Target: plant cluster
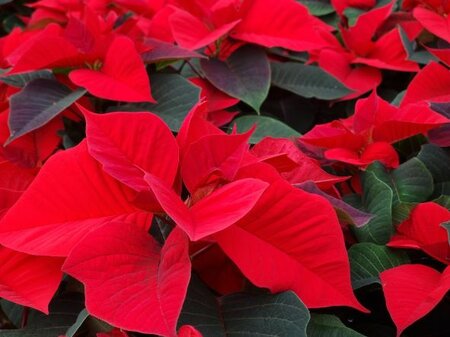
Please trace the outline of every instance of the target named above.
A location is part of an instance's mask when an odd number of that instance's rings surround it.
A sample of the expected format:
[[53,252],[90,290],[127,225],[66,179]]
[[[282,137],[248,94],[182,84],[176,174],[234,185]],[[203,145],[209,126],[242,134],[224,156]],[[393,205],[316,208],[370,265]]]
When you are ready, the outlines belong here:
[[172,337],[259,336],[299,337],[448,336],[450,273],[450,69],[450,1],[443,0],[53,0],[23,1],[0,0],[0,291],[0,337],[91,336],[103,337],[154,336]]

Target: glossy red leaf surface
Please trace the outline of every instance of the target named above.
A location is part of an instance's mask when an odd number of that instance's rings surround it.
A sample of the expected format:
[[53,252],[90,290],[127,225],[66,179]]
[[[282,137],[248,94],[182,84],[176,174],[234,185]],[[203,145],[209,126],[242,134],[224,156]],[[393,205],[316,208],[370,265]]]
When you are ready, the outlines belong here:
[[435,102],[445,102],[450,100],[450,72],[446,67],[435,62],[431,62],[421,70],[413,79],[409,84],[405,95],[402,101],[401,106],[411,103],[419,102],[425,100]]
[[397,336],[400,336],[403,330],[428,313],[440,302],[450,288],[450,268],[447,267],[442,274],[432,268],[422,265],[407,264],[382,272],[380,276],[388,310],[397,328]]
[[[332,207],[324,198],[304,192],[291,186],[282,180],[274,180],[253,209],[235,225],[215,235],[218,244],[251,282],[260,287],[269,288],[273,293],[292,289],[308,307],[313,308],[332,306],[349,306],[361,310],[365,310],[357,301],[351,289],[348,260],[339,223]],[[248,167],[247,174],[255,169]]]
[[113,220],[128,222],[147,228],[150,224],[152,215],[138,209],[131,205],[134,193],[104,172],[99,165],[88,153],[85,141],[76,147],[56,154],[49,159],[27,190],[8,212],[0,222],[0,240],[1,244],[20,251],[38,255],[57,256],[66,256],[75,245],[89,232]]
[[151,95],[150,88],[150,84],[144,64],[136,49],[133,41],[126,37],[117,37],[111,44],[107,52],[104,62],[99,71],[87,69],[80,69],[70,72],[69,77],[73,83],[86,89],[95,96],[102,98],[119,101],[136,102],[155,102]]
[[86,120],[86,128],[88,151],[103,166],[103,170],[124,184],[137,191],[148,191],[149,187],[144,178],[145,173],[151,173],[170,185],[173,183],[178,170],[179,152],[177,142],[166,124],[157,116],[148,112],[138,112],[131,114],[127,112],[118,112],[100,115],[92,113],[84,109],[84,113]]
[[231,181],[239,168],[244,156],[248,151],[249,145],[247,143],[250,137],[250,131],[244,134],[228,135],[213,135],[205,136],[201,138],[187,147],[181,166],[181,170],[183,181],[190,192],[194,193],[196,189],[207,183],[209,178],[214,179],[222,179],[226,181]]
[[416,7],[413,12],[414,17],[429,31],[435,35],[443,39],[448,42],[450,42],[450,20],[447,15],[441,15],[431,10],[421,7]]
[[169,20],[174,38],[181,47],[191,50],[195,50],[205,46],[219,39],[230,31],[241,20],[235,20],[214,29],[211,29],[206,23],[190,13],[181,9],[177,9],[174,14],[171,15]]
[[[272,165],[279,171],[282,177],[292,184],[296,184],[308,181],[312,181],[322,188],[328,188],[339,182],[346,180],[349,177],[339,177],[328,173],[321,168],[318,162],[310,158],[306,155],[291,141],[287,139],[281,139],[266,137],[252,148],[252,153],[258,157],[259,159]],[[281,159],[284,154],[291,163],[284,161],[284,165]]]
[[172,337],[177,336],[176,325],[186,293],[191,273],[191,267],[188,252],[188,240],[184,233],[177,229],[172,232],[162,248],[146,231],[133,224],[127,224],[119,222],[109,223],[86,236],[73,250],[62,267],[65,272],[81,281],[85,286],[87,310],[93,315],[115,326],[123,329]]
[[[326,46],[327,44],[326,40],[322,37],[321,33],[327,33],[330,29],[330,27],[309,14],[305,6],[293,0],[262,0],[260,1],[244,1],[242,12],[242,20],[230,34],[233,38],[260,45],[267,47],[283,47],[291,50],[302,51],[314,49]],[[277,13],[276,18],[272,13]]]
[[447,231],[440,225],[450,220],[450,211],[444,207],[433,202],[426,202],[415,207],[411,213],[409,218],[397,227],[397,233],[388,244],[391,247],[405,248],[420,249],[429,255],[445,264],[450,264],[450,247],[448,241],[448,236]]
[[62,258],[41,257],[33,256],[19,252],[0,246],[0,297],[4,298],[10,301],[48,313],[48,305],[58,287],[62,277],[61,267],[63,262]]
[[202,337],[202,334],[197,330],[193,327],[189,325],[184,325],[179,329],[178,333],[178,337]]
[[145,178],[162,207],[178,226],[186,232],[191,240],[195,241],[220,231],[230,226],[247,214],[251,210],[268,186],[268,184],[260,180],[251,178],[238,180],[217,189],[197,202],[190,209],[172,189],[156,177],[146,174]]

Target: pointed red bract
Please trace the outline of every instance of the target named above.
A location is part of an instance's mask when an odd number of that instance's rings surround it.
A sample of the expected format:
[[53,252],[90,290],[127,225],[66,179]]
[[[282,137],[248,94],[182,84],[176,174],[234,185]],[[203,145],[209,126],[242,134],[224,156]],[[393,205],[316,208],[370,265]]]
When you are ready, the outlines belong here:
[[432,110],[427,102],[423,102],[405,105],[399,108],[390,104],[379,97],[374,92],[368,97],[357,101],[354,115],[342,120],[336,120],[326,124],[316,126],[306,134],[300,138],[301,142],[329,149],[324,153],[326,158],[364,167],[377,159],[390,167],[396,167],[399,162],[396,152],[390,144],[428,131],[450,122],[447,118]]
[[29,168],[24,168],[13,164],[7,161],[4,161],[0,155],[0,220],[6,212],[19,198],[35,177],[38,171],[37,169]]
[[178,333],[178,337],[202,337],[202,334],[192,326],[188,325],[184,325],[179,329]]
[[152,215],[132,206],[131,201],[134,197],[134,192],[118,182],[102,171],[101,166],[88,153],[86,143],[82,142],[77,147],[58,153],[51,157],[41,170],[38,175],[14,206],[7,213],[0,222],[0,243],[8,247],[31,254],[51,256],[66,256],[74,246],[89,232],[112,220],[118,220],[134,223],[145,228],[149,227]]
[[243,1],[242,8],[242,20],[230,34],[233,38],[260,45],[270,48],[273,47],[281,47],[292,50],[299,51],[303,51],[321,48],[329,44],[321,35],[326,34],[332,29],[331,28],[310,14],[304,5],[293,0],[272,0],[250,1]]
[[391,247],[419,249],[423,250],[427,254],[444,263],[450,264],[450,247],[448,241],[448,236],[447,231],[440,225],[450,220],[450,211],[444,207],[433,202],[426,202],[416,206],[411,213],[409,218],[397,227],[397,233],[387,245]]
[[195,241],[220,231],[230,226],[247,214],[257,202],[260,197],[268,186],[268,184],[260,180],[251,178],[238,180],[217,189],[202,199],[195,203],[192,207],[188,208],[173,190],[159,179],[147,173],[145,178],[162,207],[178,226],[186,232],[191,240]]
[[380,84],[382,79],[380,70],[366,65],[356,65],[351,63],[355,57],[351,54],[338,52],[330,49],[325,49],[320,51],[318,62],[319,66],[342,82],[347,87],[354,92],[344,97],[346,99],[351,99],[359,96],[367,92],[376,88]]
[[[334,210],[330,204],[322,197],[304,192],[291,186],[274,175],[269,187],[252,210],[234,226],[214,235],[219,245],[250,281],[257,286],[267,288],[274,292],[293,290],[309,308],[318,308],[330,306],[349,306],[365,311],[354,296],[350,282],[350,269],[341,229]],[[259,164],[255,166],[249,166],[243,169],[242,175],[269,177],[264,173],[265,169]]]
[[417,264],[415,265],[409,264],[396,267],[385,271],[380,274],[380,277],[388,310],[397,328],[397,337],[409,326],[432,310],[441,300],[450,288],[450,267],[447,267],[442,274],[432,268],[422,265]]
[[178,9],[171,15],[169,20],[174,38],[181,47],[193,50],[198,49],[212,43],[219,39],[226,34],[238,24],[240,20],[236,20],[232,21],[214,29],[211,29],[205,22],[186,11]]
[[[291,140],[278,138],[266,137],[252,148],[252,153],[256,155],[259,159],[274,166],[280,173],[282,177],[292,184],[296,184],[308,181],[312,181],[322,188],[326,189],[331,187],[336,183],[346,180],[349,177],[340,177],[329,174],[320,167],[319,163],[305,155]],[[280,160],[283,155],[288,156],[282,161]]]
[[81,69],[70,72],[69,76],[72,82],[77,85],[85,88],[92,94],[101,98],[119,101],[136,102],[155,102],[151,95],[149,78],[146,71],[145,66],[136,49],[133,41],[126,37],[117,37],[112,43],[108,50],[104,62],[99,71],[87,69]]
[[183,180],[188,190],[193,194],[196,189],[209,182],[208,179],[222,179],[226,181],[231,181],[239,168],[243,158],[249,147],[248,142],[251,132],[244,133],[246,134],[226,135],[213,135],[205,136],[201,138],[187,147],[182,163],[181,170]]
[[450,70],[436,62],[431,62],[421,70],[413,79],[409,84],[405,95],[401,102],[401,106],[404,106],[410,103],[415,103],[424,100],[435,102],[446,102],[450,101]]
[[0,246],[0,297],[18,304],[36,309],[48,314],[48,305],[59,285],[62,276],[61,267],[64,260],[60,258],[40,257],[25,254]]
[[75,247],[67,259],[63,267],[63,271],[84,283],[86,298],[86,307],[89,313],[119,328],[145,333],[154,334],[170,337],[177,337],[176,325],[186,294],[191,272],[187,237],[178,229],[173,230],[162,248],[146,231],[133,224],[114,222],[106,225],[90,233]]
[[61,36],[60,27],[50,25],[39,34],[29,40],[14,51],[8,58],[9,62],[14,66],[10,74],[26,72],[48,68],[53,68],[78,65],[83,63],[83,58],[78,50],[66,39]]
[[178,169],[179,154],[178,145],[170,130],[164,122],[157,116],[148,112],[119,112],[104,114],[95,114],[83,109],[86,120],[86,128],[88,151],[95,159],[101,163],[105,172],[136,191],[148,191],[149,187],[144,178],[145,173],[151,173],[170,185],[173,183]]
[[450,43],[450,18],[446,15],[441,15],[428,9],[421,7],[416,7],[413,12],[414,17],[429,31],[439,37]]

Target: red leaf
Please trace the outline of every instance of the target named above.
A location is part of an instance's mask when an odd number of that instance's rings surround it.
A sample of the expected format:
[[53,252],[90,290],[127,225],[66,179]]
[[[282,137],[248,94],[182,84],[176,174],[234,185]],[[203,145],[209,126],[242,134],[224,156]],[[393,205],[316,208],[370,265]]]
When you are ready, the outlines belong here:
[[154,334],[170,337],[176,337],[176,324],[184,301],[191,272],[187,238],[179,229],[174,229],[161,249],[157,242],[144,230],[133,224],[114,222],[106,225],[88,234],[73,250],[67,259],[63,267],[63,271],[83,282],[85,289],[87,310],[93,315],[119,328],[145,333]]
[[358,152],[343,148],[338,148],[327,150],[324,154],[327,159],[340,161],[354,165],[365,167],[374,161],[379,161],[389,167],[394,168],[399,165],[399,160],[398,155],[394,148],[389,143],[383,142],[376,142],[368,145],[360,155]]
[[177,135],[177,141],[180,147],[181,153],[181,158],[183,158],[186,150],[189,145],[194,142],[207,135],[220,135],[227,134],[207,120],[207,116],[206,103],[199,103],[193,107],[184,120]]
[[376,68],[383,69],[412,72],[420,70],[418,64],[409,60],[401,39],[400,33],[398,29],[394,29],[379,38],[371,47],[369,51],[354,59],[351,63],[359,63],[368,65]]
[[177,8],[174,14],[170,16],[169,20],[173,35],[177,43],[182,47],[191,50],[195,50],[205,46],[219,39],[226,34],[238,24],[240,20],[235,20],[222,25],[219,27],[212,28],[208,27],[204,20],[200,19],[188,12],[181,9]]
[[[331,187],[336,183],[346,180],[349,177],[340,177],[329,174],[320,167],[319,163],[305,155],[293,142],[287,139],[281,139],[266,137],[252,148],[252,153],[258,157],[278,169],[282,177],[292,184],[296,184],[308,181],[312,181],[318,184],[322,188],[326,189]],[[283,154],[288,157],[284,161],[285,167],[276,165],[284,164],[279,160],[275,162]]]
[[420,264],[414,265],[410,264],[408,265],[402,265],[385,271],[380,274],[380,278],[382,284],[388,310],[397,328],[397,337],[409,326],[432,310],[441,300],[450,288],[450,269],[448,266],[442,274],[431,268]]
[[173,184],[178,168],[179,154],[178,145],[168,126],[157,116],[148,112],[119,112],[104,114],[95,114],[83,109],[86,120],[86,126],[87,142],[89,154],[101,163],[105,172],[136,191],[148,191],[149,187],[144,178],[144,173],[151,173],[170,185]]
[[12,302],[39,310],[48,314],[48,305],[59,285],[62,276],[61,267],[64,259],[59,258],[41,257],[33,256],[14,251],[0,246],[0,297]]
[[405,95],[401,103],[401,107],[402,107],[410,103],[418,102],[424,100],[436,102],[446,102],[450,100],[450,71],[445,67],[435,62],[431,62],[421,70],[413,79],[409,84]]
[[450,48],[440,49],[436,48],[432,48],[426,47],[427,50],[432,54],[438,58],[444,63],[448,66],[450,66]]
[[31,254],[51,256],[66,256],[74,246],[89,232],[113,220],[135,223],[147,229],[151,221],[151,215],[132,206],[130,202],[134,196],[133,192],[103,172],[99,164],[88,154],[86,143],[82,142],[77,147],[58,153],[51,157],[41,170],[38,175],[15,205],[11,208],[0,222],[0,243],[8,247]]
[[348,148],[354,150],[359,150],[364,145],[365,141],[364,137],[360,135],[356,135],[349,130],[349,128],[340,121],[337,120],[330,123],[317,125],[310,131],[301,137],[300,141],[313,145],[326,148]]
[[83,69],[75,70],[69,73],[69,77],[74,84],[85,88],[92,94],[101,98],[119,101],[136,102],[155,102],[150,93],[150,85],[147,73],[143,62],[135,47],[134,42],[127,37],[119,36],[111,44],[106,55],[102,68],[98,71]]
[[305,6],[293,0],[261,0],[259,1],[244,1],[242,12],[242,20],[233,30],[230,34],[233,38],[260,45],[270,48],[273,47],[281,47],[292,50],[299,51],[305,51],[328,46],[328,42],[322,36],[330,31],[330,27],[311,15],[309,13]]
[[[55,36],[55,33],[49,28],[44,30],[41,34],[34,39],[31,39],[22,46],[25,50],[21,51],[19,47],[16,52],[10,55],[9,60],[14,66],[12,70],[9,74],[21,73],[31,71],[47,68],[53,68],[78,65],[83,63],[83,58],[78,50],[66,39],[60,36]],[[28,45],[29,44],[28,48],[24,48]]]
[[367,92],[376,88],[382,81],[381,72],[377,69],[369,66],[352,64],[354,56],[350,54],[339,52],[329,49],[325,49],[320,52],[318,63],[320,67],[338,79],[347,87],[354,92],[343,98],[345,99],[351,99],[359,96]]
[[[275,179],[253,209],[235,225],[215,235],[218,244],[251,282],[260,287],[269,288],[273,293],[292,289],[309,308],[317,308],[343,305],[365,310],[358,302],[353,294],[350,282],[350,269],[341,229],[334,210],[324,198],[304,192],[291,186],[282,180]],[[243,176],[258,176],[262,170],[255,171],[256,167],[249,166],[242,172]]]
[[201,99],[206,100],[206,108],[208,112],[225,109],[230,107],[238,103],[239,99],[234,98],[219,90],[207,81],[198,77],[188,79],[192,82],[192,83],[201,88]]
[[202,334],[192,326],[188,325],[184,325],[179,329],[178,333],[178,337],[202,337]]
[[232,181],[236,173],[239,168],[244,156],[248,151],[249,145],[247,143],[252,132],[248,132],[244,134],[228,135],[208,135],[201,138],[187,147],[182,163],[181,170],[183,180],[188,190],[193,193],[200,187],[208,182],[208,178],[213,174],[217,178],[227,181]]
[[247,282],[246,279],[236,266],[223,252],[218,245],[207,242],[198,242],[199,247],[195,247],[195,243],[190,245],[192,250],[192,246],[198,249],[191,253],[193,268],[200,277],[207,285],[218,293],[224,295],[243,291]]
[[0,155],[0,220],[6,212],[19,198],[34,178],[38,171],[37,169],[20,167],[6,161],[2,162],[2,159]]
[[429,31],[435,35],[445,40],[450,43],[450,18],[446,15],[442,15],[442,16],[437,13],[425,8],[419,6],[414,9],[413,14],[416,19]]
[[268,186],[268,184],[257,179],[242,179],[226,185],[216,190],[196,203],[190,209],[185,205],[177,194],[159,179],[147,173],[145,178],[162,207],[178,226],[186,232],[192,241],[196,241],[222,230],[230,226],[247,214],[253,207]]
[[357,19],[355,25],[347,29],[341,29],[342,36],[346,46],[360,56],[366,55],[371,50],[373,46],[372,38],[377,30],[390,14],[395,1],[391,1],[384,6],[373,9],[360,15]]
[[450,120],[430,108],[429,104],[423,102],[415,104],[410,104],[403,106],[390,116],[373,128],[373,137],[374,141],[383,141],[391,143],[410,137],[414,135],[424,133],[430,130],[450,122]]
[[[13,141],[6,146],[0,146],[0,157],[3,157],[13,163],[23,167],[39,167],[56,149],[62,138],[58,134],[59,130],[63,129],[62,118],[57,117],[44,126],[36,130]],[[0,144],[4,144],[10,135],[8,124],[9,111],[0,113]]]
[[450,264],[450,248],[448,242],[448,238],[447,231],[440,224],[450,220],[450,211],[436,203],[430,202],[426,202],[416,206],[411,213],[409,218],[397,227],[398,234],[394,236],[388,244],[388,246],[393,247],[419,249],[423,250],[427,254],[444,263]]

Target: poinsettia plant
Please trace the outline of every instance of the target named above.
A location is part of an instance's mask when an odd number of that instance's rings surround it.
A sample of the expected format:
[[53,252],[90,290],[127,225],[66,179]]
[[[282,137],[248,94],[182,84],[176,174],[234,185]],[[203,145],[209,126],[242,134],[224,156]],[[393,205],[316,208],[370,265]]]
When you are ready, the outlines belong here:
[[450,279],[450,65],[449,2],[441,0],[79,0],[0,1],[0,336],[192,337],[237,336],[420,336],[441,337],[450,335],[448,323]]

